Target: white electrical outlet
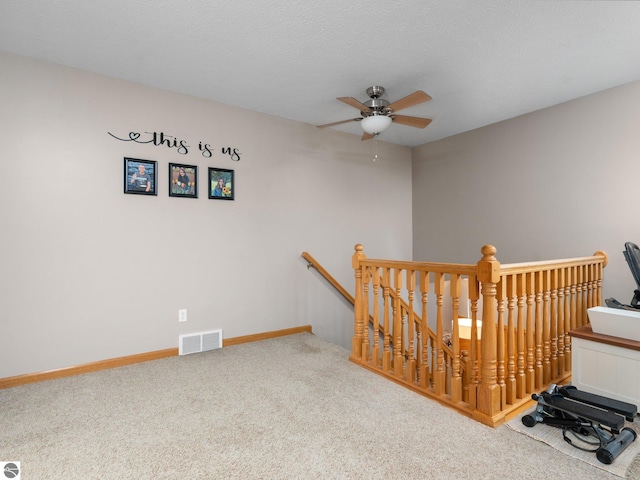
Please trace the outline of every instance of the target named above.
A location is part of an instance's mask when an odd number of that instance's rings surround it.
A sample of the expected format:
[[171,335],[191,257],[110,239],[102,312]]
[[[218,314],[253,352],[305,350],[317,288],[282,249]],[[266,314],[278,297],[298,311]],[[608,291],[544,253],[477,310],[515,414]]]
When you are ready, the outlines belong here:
[[187,320],[187,309],[180,309],[178,313],[179,313],[179,322],[186,322]]

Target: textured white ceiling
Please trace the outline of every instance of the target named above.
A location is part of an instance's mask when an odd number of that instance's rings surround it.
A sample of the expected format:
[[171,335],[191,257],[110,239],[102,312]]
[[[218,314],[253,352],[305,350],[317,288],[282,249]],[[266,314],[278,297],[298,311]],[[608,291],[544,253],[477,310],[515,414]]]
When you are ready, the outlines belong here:
[[[364,0],[234,0],[92,0],[3,0],[0,4],[0,50],[15,53],[212,100],[231,105],[317,125],[360,116],[358,111],[336,100],[340,96],[351,96],[365,102],[367,86],[382,85],[387,89],[386,99],[394,101],[421,88],[434,98],[429,102],[400,112],[434,119],[425,130],[394,124],[379,139],[415,146],[640,79],[640,1],[612,1]],[[355,122],[335,128],[361,136],[360,125]]]

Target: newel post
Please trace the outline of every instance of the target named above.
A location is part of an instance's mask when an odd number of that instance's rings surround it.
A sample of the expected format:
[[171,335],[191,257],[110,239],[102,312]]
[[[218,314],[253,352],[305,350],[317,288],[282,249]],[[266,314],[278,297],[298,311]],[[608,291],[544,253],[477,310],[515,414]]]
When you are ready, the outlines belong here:
[[495,316],[497,307],[496,298],[497,289],[496,285],[500,279],[500,264],[495,257],[497,249],[491,245],[484,245],[481,250],[483,257],[477,264],[478,279],[481,283],[481,292],[483,300],[481,350],[481,381],[478,386],[477,399],[477,409],[480,413],[492,416],[500,412],[501,408],[501,392],[496,380],[497,374],[497,337]]
[[354,320],[354,335],[352,341],[352,347],[351,360],[359,362],[362,360],[362,346],[364,339],[365,325],[363,315],[364,310],[363,305],[363,292],[362,269],[360,261],[366,258],[363,252],[363,246],[357,243],[354,248],[355,252],[352,257],[352,266],[354,270],[355,280]]

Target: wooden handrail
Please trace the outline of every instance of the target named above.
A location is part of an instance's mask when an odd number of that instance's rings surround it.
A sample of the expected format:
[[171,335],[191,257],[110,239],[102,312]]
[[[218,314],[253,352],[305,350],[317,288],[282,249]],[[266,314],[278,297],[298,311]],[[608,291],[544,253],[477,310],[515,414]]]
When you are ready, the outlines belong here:
[[[355,299],[334,277],[308,252],[302,252],[302,256],[308,263],[307,268],[315,268],[318,272],[321,275],[337,290],[341,293],[343,297],[347,299],[351,304],[355,306]],[[400,299],[402,307],[406,312],[410,308],[404,300]],[[436,335],[430,328],[427,334],[435,341]],[[381,324],[379,327],[380,335],[384,335],[384,328]],[[373,315],[369,315],[369,324],[373,325]],[[391,292],[391,296],[395,299],[397,299],[395,292]],[[420,317],[416,316],[416,323],[421,321]],[[450,349],[447,347],[447,353],[451,354]],[[406,350],[404,355],[407,356]]]
[[500,274],[517,274],[535,272],[547,270],[551,270],[566,267],[584,266],[592,264],[600,258],[604,257],[603,267],[606,267],[608,263],[608,257],[606,253],[602,251],[598,251],[593,256],[587,257],[572,258],[541,261],[506,264],[500,264]]
[[376,259],[366,258],[360,261],[362,266],[373,266],[383,268],[395,268],[405,270],[409,269],[418,271],[423,270],[431,272],[450,273],[461,275],[473,275],[476,271],[476,266],[468,264],[460,264],[433,262],[422,262],[400,261],[384,259]]
[[355,300],[353,296],[347,292],[345,288],[336,281],[334,277],[329,274],[327,270],[320,265],[315,258],[311,256],[308,252],[303,252],[301,256],[308,262],[308,268],[312,267],[316,269],[325,279],[353,305],[355,304]]

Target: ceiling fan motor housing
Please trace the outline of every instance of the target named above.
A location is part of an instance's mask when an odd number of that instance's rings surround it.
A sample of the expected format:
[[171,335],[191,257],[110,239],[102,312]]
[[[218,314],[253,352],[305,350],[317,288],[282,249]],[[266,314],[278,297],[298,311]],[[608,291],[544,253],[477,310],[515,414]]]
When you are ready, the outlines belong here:
[[379,115],[386,115],[390,113],[390,110],[385,108],[389,105],[389,102],[383,99],[374,99],[364,102],[364,105],[368,107],[370,111],[363,111],[360,113],[364,116]]
[[372,98],[377,98],[381,97],[384,93],[385,92],[385,88],[381,86],[372,86],[368,88],[367,88],[366,92],[369,97]]
[[386,107],[391,104],[386,100],[380,97],[384,94],[385,90],[383,86],[372,86],[367,89],[366,92],[371,99],[363,103],[370,111],[360,111],[363,117],[378,115],[389,115],[392,111]]

